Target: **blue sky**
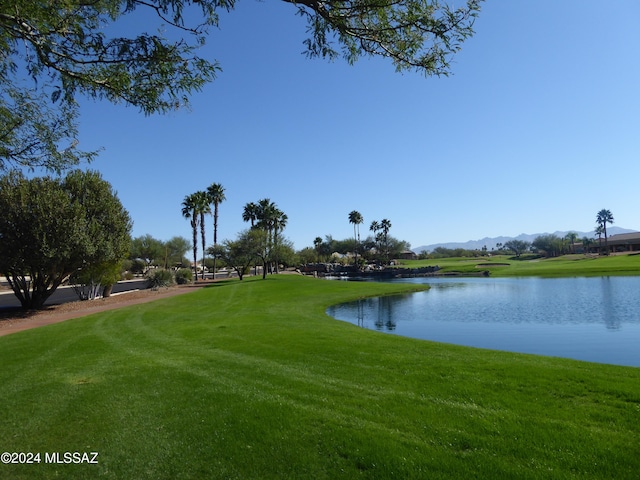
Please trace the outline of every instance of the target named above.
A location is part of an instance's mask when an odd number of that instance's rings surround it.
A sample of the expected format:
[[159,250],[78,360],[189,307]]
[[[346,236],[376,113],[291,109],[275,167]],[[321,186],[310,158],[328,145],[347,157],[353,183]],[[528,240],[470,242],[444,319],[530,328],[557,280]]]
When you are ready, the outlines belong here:
[[[183,197],[216,182],[225,186],[227,201],[220,205],[219,239],[233,238],[247,226],[241,219],[244,204],[268,197],[289,216],[285,234],[298,249],[313,245],[314,237],[330,235],[341,240],[354,234],[347,213],[356,209],[364,215],[363,235],[373,220],[391,219],[391,235],[410,242],[412,246],[565,230],[588,231],[594,227],[597,210],[611,209],[617,226],[640,230],[637,198],[639,189],[640,31],[637,27],[640,3],[634,0],[605,3],[593,0],[487,1],[475,25],[476,33],[453,60],[451,77],[427,78],[418,73],[396,74],[391,63],[378,59],[362,59],[352,66],[343,61],[308,60],[303,54],[306,25],[289,3],[246,0],[221,20],[219,29],[212,30],[201,56],[218,59],[223,69],[217,80],[192,97],[191,109],[147,118],[132,107],[91,101],[81,102],[80,145],[83,149],[105,148],[91,167],[100,171],[115,189],[134,220],[133,236],[148,234],[164,240],[176,235],[191,238],[189,222],[180,215]],[[206,236],[212,238],[212,220]]]

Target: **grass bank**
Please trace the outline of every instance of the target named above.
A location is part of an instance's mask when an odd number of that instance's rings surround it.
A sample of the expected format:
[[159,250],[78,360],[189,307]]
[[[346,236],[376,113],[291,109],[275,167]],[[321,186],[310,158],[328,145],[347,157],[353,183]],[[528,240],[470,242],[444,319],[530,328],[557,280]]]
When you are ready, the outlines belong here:
[[402,266],[412,268],[437,265],[442,268],[441,273],[456,273],[470,274],[488,270],[492,276],[531,276],[552,277],[640,275],[640,254],[619,254],[607,256],[565,255],[553,258],[540,258],[524,255],[520,258],[504,255],[498,255],[490,257],[462,257],[438,259],[403,261]]
[[[1,451],[42,453],[41,464],[0,465],[1,479],[101,478],[112,479],[367,479],[554,478],[615,479],[636,478],[640,468],[640,369],[459,347],[382,334],[330,319],[324,313],[327,305],[367,295],[395,293],[416,287],[411,285],[327,281],[293,276],[275,276],[264,280],[231,281],[181,296],[91,316],[0,338]],[[98,452],[98,464],[44,464],[44,452]]]

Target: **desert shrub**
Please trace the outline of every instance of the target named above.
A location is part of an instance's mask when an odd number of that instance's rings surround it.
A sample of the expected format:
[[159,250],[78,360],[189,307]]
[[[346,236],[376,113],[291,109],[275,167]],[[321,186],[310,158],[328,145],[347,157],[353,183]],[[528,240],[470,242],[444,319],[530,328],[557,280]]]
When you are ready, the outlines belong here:
[[190,268],[181,268],[175,272],[175,279],[176,283],[180,285],[185,284],[192,283],[193,279],[193,274]]
[[156,290],[162,287],[167,288],[175,283],[174,276],[172,272],[168,270],[162,269],[156,269],[149,271],[147,276],[148,284],[148,288]]

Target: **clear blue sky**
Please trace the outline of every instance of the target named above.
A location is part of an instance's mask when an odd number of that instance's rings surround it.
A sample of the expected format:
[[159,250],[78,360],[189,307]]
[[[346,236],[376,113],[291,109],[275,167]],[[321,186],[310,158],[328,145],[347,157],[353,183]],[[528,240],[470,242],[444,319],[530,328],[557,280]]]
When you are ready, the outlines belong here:
[[[240,219],[245,203],[269,197],[289,216],[285,234],[298,249],[312,245],[315,237],[329,234],[338,239],[353,236],[347,213],[356,209],[364,215],[363,235],[372,220],[391,219],[391,235],[410,242],[412,246],[561,230],[591,231],[598,209],[611,209],[617,226],[640,230],[638,198],[640,180],[640,38],[638,1],[554,0],[488,1],[475,24],[476,33],[454,59],[451,77],[427,78],[418,73],[397,74],[389,61],[362,59],[352,67],[343,61],[308,60],[303,54],[306,24],[285,2],[239,1],[236,10],[222,17],[219,30],[212,30],[201,56],[218,59],[223,69],[217,80],[192,97],[192,108],[162,116],[143,117],[136,109],[83,100],[80,130],[81,149],[105,148],[93,165],[113,186],[134,220],[133,236],[148,234],[164,240],[176,235],[191,238],[189,222],[180,215],[183,197],[216,182],[225,186],[227,201],[220,205],[219,239],[232,238],[247,225]],[[212,239],[212,220],[208,222],[207,238]]]

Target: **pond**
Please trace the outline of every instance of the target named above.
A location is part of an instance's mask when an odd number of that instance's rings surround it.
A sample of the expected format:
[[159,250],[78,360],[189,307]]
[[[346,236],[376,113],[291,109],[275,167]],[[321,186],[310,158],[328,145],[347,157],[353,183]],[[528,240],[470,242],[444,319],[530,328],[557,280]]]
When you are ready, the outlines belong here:
[[431,278],[402,279],[395,281],[427,283],[432,287],[427,291],[403,295],[365,299],[331,307],[326,311],[330,316],[371,329],[416,338],[475,347],[571,358],[588,361],[640,367],[640,277],[609,277],[546,279],[537,278]]

